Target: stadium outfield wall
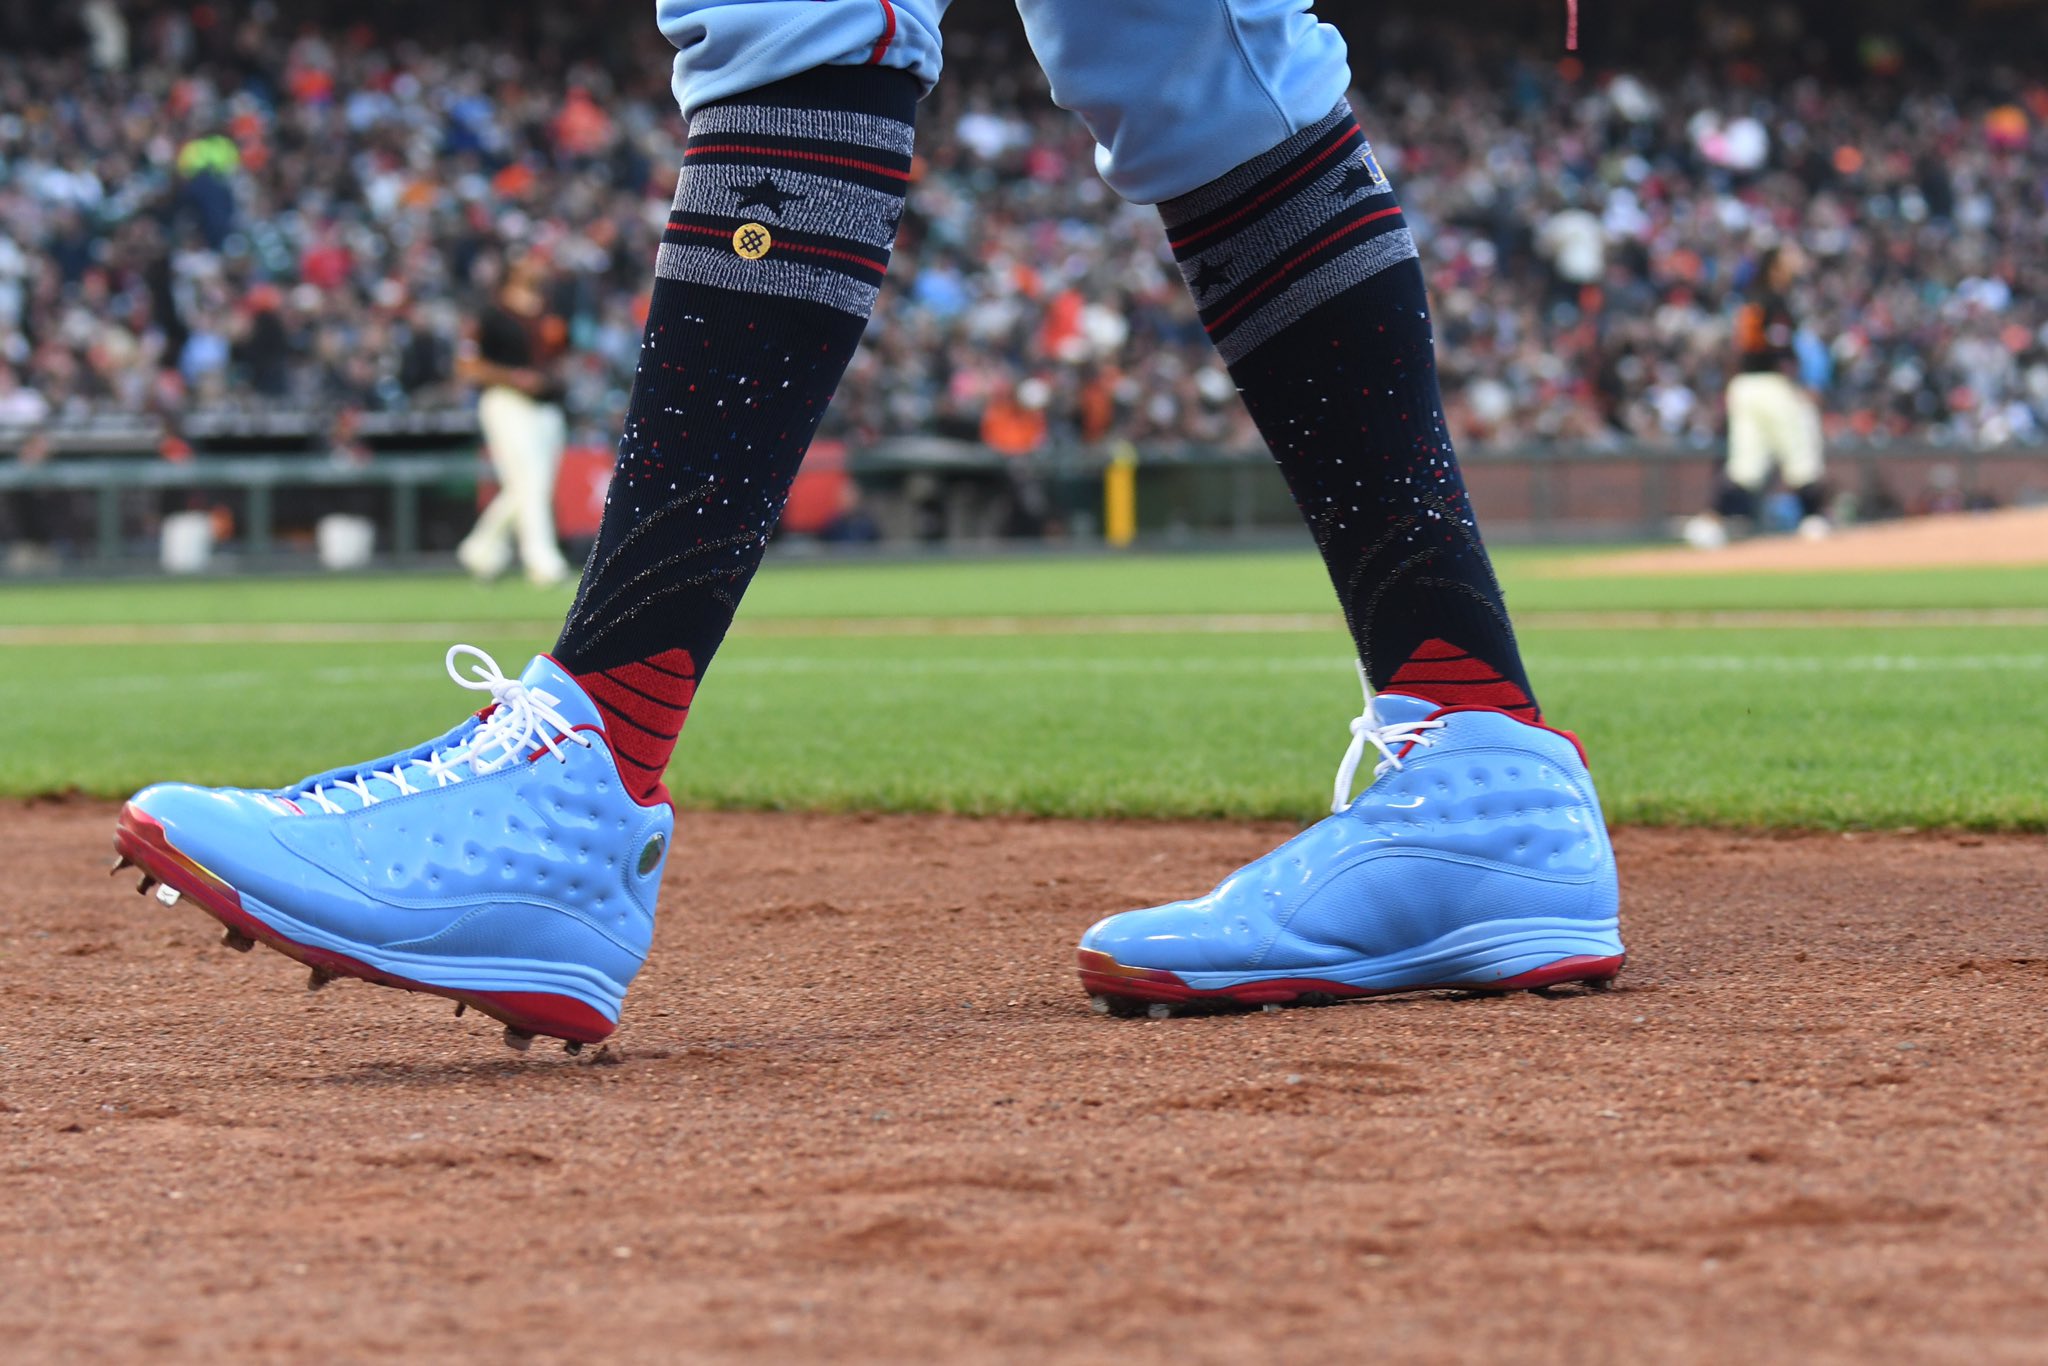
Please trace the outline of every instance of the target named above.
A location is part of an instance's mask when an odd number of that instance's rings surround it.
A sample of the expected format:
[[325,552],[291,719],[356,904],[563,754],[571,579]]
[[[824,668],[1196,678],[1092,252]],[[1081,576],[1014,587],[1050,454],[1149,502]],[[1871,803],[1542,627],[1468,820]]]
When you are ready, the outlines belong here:
[[[1299,536],[1299,521],[1288,492],[1265,452],[1186,445],[1054,445],[1028,457],[1007,456],[975,443],[918,437],[857,448],[821,441],[800,478],[789,517],[794,539],[875,548],[984,549],[1001,542],[1088,545],[1118,538],[1114,480],[1129,471],[1128,531],[1141,543],[1224,546]],[[473,518],[489,474],[471,438],[421,443],[400,438],[374,455],[259,449],[165,459],[146,449],[76,451],[34,466],[0,461],[0,550],[30,531],[58,552],[37,565],[93,574],[156,562],[165,516],[194,509],[212,514],[225,562],[253,570],[306,568],[320,519],[340,512],[369,523],[379,564],[406,564],[442,558]],[[1461,459],[1490,539],[1502,544],[1654,540],[1710,501],[1720,452],[1711,448],[1545,446],[1468,450]],[[1956,448],[1922,443],[1845,446],[1831,452],[1830,482],[1842,520],[1872,520],[1929,512],[2048,503],[2048,447]],[[565,537],[586,535],[602,502],[608,453],[594,449],[573,454],[557,502]],[[24,512],[46,524],[24,528]]]

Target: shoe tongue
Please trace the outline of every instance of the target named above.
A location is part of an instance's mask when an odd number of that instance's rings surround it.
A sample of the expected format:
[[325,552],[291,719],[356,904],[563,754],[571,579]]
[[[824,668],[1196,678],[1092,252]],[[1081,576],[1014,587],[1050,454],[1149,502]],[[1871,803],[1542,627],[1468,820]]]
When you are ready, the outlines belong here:
[[1399,692],[1382,692],[1372,698],[1372,712],[1375,722],[1381,726],[1425,720],[1441,708],[1439,704],[1431,700]]
[[572,675],[547,654],[535,656],[520,676],[520,682],[530,690],[544,692],[556,699],[551,705],[572,727],[586,725],[602,728],[603,720],[595,704]]

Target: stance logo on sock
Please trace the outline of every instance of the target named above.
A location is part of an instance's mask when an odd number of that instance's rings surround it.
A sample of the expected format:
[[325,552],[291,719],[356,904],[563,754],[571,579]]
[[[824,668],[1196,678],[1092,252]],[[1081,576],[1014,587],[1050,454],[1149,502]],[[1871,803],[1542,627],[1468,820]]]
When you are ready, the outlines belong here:
[[622,778],[635,799],[643,804],[667,798],[661,779],[695,693],[698,670],[688,651],[671,648],[645,660],[576,675],[577,680],[605,717],[607,735]]
[[1417,695],[1444,706],[1475,705],[1494,707],[1530,721],[1541,720],[1536,704],[1520,686],[1477,657],[1439,638],[1425,641],[1388,681],[1385,689]]
[[748,222],[733,233],[733,246],[736,253],[747,260],[758,260],[767,255],[774,240],[765,225]]

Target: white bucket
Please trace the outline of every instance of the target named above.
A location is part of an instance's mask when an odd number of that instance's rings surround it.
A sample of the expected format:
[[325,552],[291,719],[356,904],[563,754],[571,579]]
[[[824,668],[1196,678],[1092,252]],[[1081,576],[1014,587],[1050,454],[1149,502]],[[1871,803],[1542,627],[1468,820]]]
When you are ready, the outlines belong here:
[[352,514],[333,513],[321,517],[316,524],[315,535],[318,558],[323,567],[330,570],[355,570],[368,566],[375,551],[376,527],[370,519]]
[[163,518],[160,533],[160,563],[166,572],[174,574],[202,573],[209,565],[214,542],[212,513],[193,510],[169,514]]

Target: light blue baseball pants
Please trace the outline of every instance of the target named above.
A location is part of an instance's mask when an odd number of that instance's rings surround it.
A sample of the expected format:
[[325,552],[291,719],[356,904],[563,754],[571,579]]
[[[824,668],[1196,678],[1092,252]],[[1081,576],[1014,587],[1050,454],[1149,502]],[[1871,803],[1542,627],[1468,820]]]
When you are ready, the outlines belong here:
[[[1153,203],[1183,195],[1261,154],[1328,114],[1349,87],[1345,45],[1336,30],[1315,20],[1305,0],[1017,0],[1029,40],[1049,79],[1055,103],[1081,116],[1098,143],[1098,168],[1108,184],[1129,201]],[[907,69],[931,89],[941,70],[940,20],[950,0],[657,0],[658,25],[677,49],[672,86],[684,111],[825,65],[873,64]]]

